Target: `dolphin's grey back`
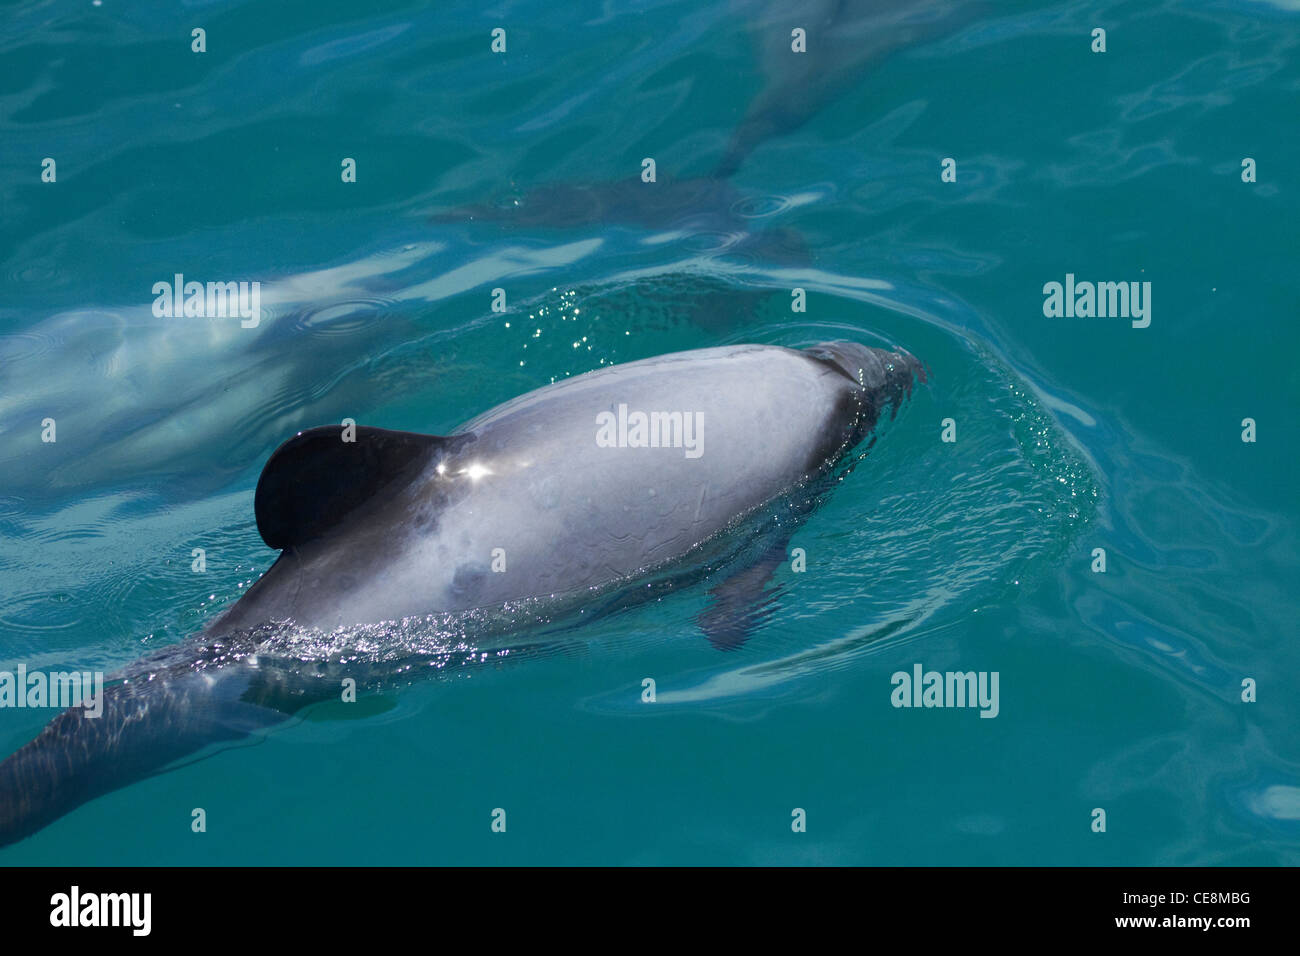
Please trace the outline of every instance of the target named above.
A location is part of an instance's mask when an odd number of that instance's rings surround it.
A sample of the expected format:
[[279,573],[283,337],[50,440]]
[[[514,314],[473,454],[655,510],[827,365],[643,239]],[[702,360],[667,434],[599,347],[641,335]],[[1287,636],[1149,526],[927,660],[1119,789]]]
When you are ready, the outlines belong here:
[[[0,846],[24,838],[79,805],[209,747],[269,728],[311,703],[337,697],[341,674],[368,682],[367,667],[350,655],[327,661],[290,654],[298,624],[325,627],[565,593],[571,598],[640,569],[671,562],[742,515],[826,466],[874,426],[885,405],[897,406],[922,371],[914,358],[846,343],[831,343],[804,351],[750,345],[707,350],[630,363],[551,385],[492,410],[447,438],[359,427],[356,442],[342,442],[340,428],[313,429],[285,442],[266,465],[254,499],[259,529],[269,544],[284,549],[279,561],[205,635],[133,667],[126,682],[106,688],[100,718],[74,708],[58,716],[38,737],[0,764]],[[702,454],[690,459],[684,447],[603,447],[596,442],[597,416],[622,404],[636,411],[698,412],[704,416]],[[745,628],[728,603],[700,625],[718,646],[737,646]],[[414,659],[380,655],[375,675],[409,673]],[[755,574],[744,574],[733,596],[749,593]],[[503,571],[491,569],[494,548],[504,556]],[[756,569],[761,577],[777,554]]]
[[[572,597],[678,558],[729,524],[821,469],[874,424],[879,404],[897,396],[885,391],[878,353],[855,345],[853,361],[880,377],[874,388],[862,385],[824,355],[778,347],[745,345],[680,353],[607,368],[537,390],[483,414],[433,448],[402,486],[386,490],[384,507],[366,507],[311,540],[291,542],[278,563],[217,626],[239,627],[286,619],[324,628],[485,607],[534,598]],[[619,417],[621,405],[627,414],[676,414],[701,424],[697,447],[601,447],[599,416]],[[328,486],[359,450],[332,441],[320,451],[341,464],[314,472]],[[898,356],[898,367],[888,381],[896,389],[915,372],[915,361]],[[301,483],[291,488],[293,499],[330,493]]]
[[[515,557],[521,581],[500,575],[482,578],[476,593],[457,595],[458,601],[492,604],[523,589],[537,596],[594,587],[677,558],[730,523],[802,480],[843,447],[857,418],[858,391],[841,373],[801,352],[761,346],[736,346],[660,357],[569,380],[511,402],[468,424],[463,431],[478,437],[461,451],[461,460],[483,461],[519,477],[519,485],[482,483],[446,520],[442,560],[454,559],[459,542],[479,551],[495,542]],[[697,448],[598,447],[597,415],[616,419],[621,405],[632,412],[682,414],[683,424],[698,423]],[[520,503],[531,519],[524,526],[514,518]]]

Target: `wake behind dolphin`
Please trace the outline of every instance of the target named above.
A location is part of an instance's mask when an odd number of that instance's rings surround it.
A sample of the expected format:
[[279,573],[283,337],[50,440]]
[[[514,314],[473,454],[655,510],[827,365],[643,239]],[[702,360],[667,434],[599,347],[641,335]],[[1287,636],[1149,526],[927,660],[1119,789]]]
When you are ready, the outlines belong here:
[[[98,720],[77,707],[61,713],[37,738],[0,764],[0,846],[24,838],[88,800],[142,778],[216,742],[238,739],[284,720],[310,703],[338,698],[343,678],[372,689],[412,665],[400,646],[386,648],[371,662],[352,655],[307,662],[285,652],[284,635],[304,631],[337,634],[386,622],[457,618],[470,623],[471,639],[492,630],[517,633],[533,623],[515,609],[541,606],[547,620],[646,595],[643,582],[707,552],[747,517],[826,476],[872,433],[887,409],[895,413],[925,370],[912,356],[836,341],[804,350],[748,345],[683,352],[606,368],[548,386],[499,406],[444,437],[364,427],[325,427],[302,432],[272,454],[257,485],[255,509],[259,533],[281,555],[267,573],[200,636],[129,669],[126,680],[106,690]],[[706,636],[721,648],[739,647],[756,625],[767,579],[785,556],[783,542],[769,543],[762,555],[713,589],[714,604],[698,621]],[[790,505],[796,521],[806,515],[815,498],[803,497]]]

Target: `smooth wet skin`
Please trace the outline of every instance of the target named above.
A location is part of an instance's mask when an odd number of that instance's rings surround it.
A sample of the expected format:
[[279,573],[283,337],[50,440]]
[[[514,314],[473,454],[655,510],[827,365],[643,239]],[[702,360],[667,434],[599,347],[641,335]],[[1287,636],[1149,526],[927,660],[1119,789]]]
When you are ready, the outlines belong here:
[[[872,426],[881,406],[898,401],[910,386],[917,364],[907,357],[842,343],[823,353],[762,346],[736,346],[663,356],[593,372],[537,390],[478,417],[445,441],[434,441],[405,477],[322,533],[306,531],[289,544],[277,565],[213,628],[217,631],[277,619],[326,628],[572,594],[672,562],[741,516],[826,467]],[[679,413],[699,421],[698,447],[600,447],[597,417],[622,405],[633,412]],[[290,466],[305,474],[282,491],[289,502],[329,495],[337,476],[374,437],[363,432],[350,444],[333,434],[308,454],[310,467]]]
[[[132,669],[130,681],[106,689],[103,716],[93,720],[76,708],[62,713],[34,740],[0,765],[0,845],[23,838],[87,800],[132,782],[216,741],[238,739],[338,693],[339,676],[367,676],[260,657],[256,632],[278,622],[324,630],[542,601],[566,614],[614,583],[671,566],[767,503],[829,470],[873,430],[885,409],[896,409],[924,373],[913,357],[838,341],[804,350],[748,345],[685,352],[615,366],[547,386],[493,409],[446,438],[360,427],[352,437],[337,426],[303,432],[280,447],[265,467],[254,501],[259,530],[269,545],[284,549],[278,562],[197,640]],[[745,641],[766,577],[783,551],[768,549],[761,561],[714,589],[717,602],[700,626],[717,647],[735,648]],[[691,419],[692,429],[661,429],[659,447],[639,443],[630,429],[601,430],[636,413]]]

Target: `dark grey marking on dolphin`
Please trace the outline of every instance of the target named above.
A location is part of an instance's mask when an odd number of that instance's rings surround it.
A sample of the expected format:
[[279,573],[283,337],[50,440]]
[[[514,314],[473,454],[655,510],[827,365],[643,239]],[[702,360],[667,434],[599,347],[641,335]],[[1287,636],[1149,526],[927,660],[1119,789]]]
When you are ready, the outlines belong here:
[[[826,481],[875,428],[886,408],[894,414],[925,372],[913,357],[838,341],[803,350],[766,346],[733,346],[666,355],[598,370],[539,389],[494,408],[445,438],[359,426],[349,443],[338,426],[312,429],[287,440],[271,457],[258,483],[254,505],[260,534],[282,554],[265,575],[199,637],[141,662],[104,692],[101,718],[75,707],[59,715],[32,741],[0,764],[0,846],[24,838],[85,802],[163,769],[190,754],[273,727],[311,704],[338,698],[343,677],[372,690],[433,672],[458,654],[474,655],[481,635],[507,634],[515,651],[527,653],[556,621],[560,626],[682,586],[733,562],[746,528],[760,549],[758,560],[715,586],[700,625],[715,646],[739,647],[771,606],[762,593],[793,528],[815,505]],[[668,414],[658,447],[598,442],[601,417],[623,409]],[[455,621],[465,639],[411,650],[404,628],[430,620]],[[671,414],[701,415],[693,449]],[[370,655],[329,649],[333,641],[381,643]],[[495,549],[504,549],[506,573],[488,571]],[[767,514],[785,516],[754,538],[753,528]],[[303,634],[320,636],[321,644],[300,644]]]

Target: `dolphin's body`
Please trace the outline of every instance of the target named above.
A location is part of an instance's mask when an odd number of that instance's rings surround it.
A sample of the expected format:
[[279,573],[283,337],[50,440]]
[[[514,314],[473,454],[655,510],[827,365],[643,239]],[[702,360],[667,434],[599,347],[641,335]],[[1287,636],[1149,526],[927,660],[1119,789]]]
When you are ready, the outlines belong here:
[[434,222],[485,221],[503,221],[515,226],[569,228],[594,224],[619,223],[657,229],[722,230],[741,227],[743,220],[732,211],[743,197],[726,181],[711,176],[647,184],[636,178],[593,184],[551,183],[539,185],[527,193],[507,196],[488,203],[471,205],[430,216]]
[[[308,703],[338,697],[342,677],[372,688],[414,666],[401,647],[380,647],[370,658],[329,652],[349,630],[440,615],[521,624],[511,606],[541,606],[561,616],[708,550],[731,526],[829,473],[874,429],[885,408],[896,410],[923,370],[911,356],[838,341],[804,350],[748,345],[685,352],[606,368],[539,389],[487,412],[447,438],[359,427],[352,442],[339,426],[304,431],[274,452],[259,481],[255,502],[259,532],[281,555],[271,569],[199,638],[130,669],[127,680],[107,689],[100,719],[77,707],[60,714],[36,739],[0,764],[0,845],[20,839],[91,798],[132,782],[214,742],[235,739],[282,721]],[[783,547],[714,589],[715,605],[700,624],[719,646],[735,646],[747,636],[743,606],[756,600]],[[311,661],[296,653],[289,633],[322,635]],[[638,433],[638,412],[658,425]]]
[[[714,174],[722,179],[733,174],[760,144],[797,130],[856,85],[866,73],[895,52],[953,34],[990,9],[989,0],[820,0],[798,5],[739,2],[737,15],[749,16],[750,31],[759,50],[760,72],[766,76],[765,86],[757,92],[732,135],[726,153]],[[795,27],[805,30],[806,53],[792,50],[792,31]]]
[[811,257],[801,236],[785,228],[766,228],[755,232],[753,221],[743,214],[745,197],[724,178],[710,176],[646,183],[637,178],[587,184],[545,183],[525,192],[516,191],[490,202],[467,205],[429,216],[431,222],[497,224],[504,230],[523,228],[564,230],[613,225],[651,230],[661,238],[709,237],[715,251],[747,254],[781,264],[805,264]]
[[[754,222],[737,213],[746,196],[728,182],[758,147],[804,126],[860,82],[864,75],[895,53],[955,34],[994,7],[988,0],[818,0],[794,6],[769,0],[734,0],[728,18],[744,25],[751,39],[760,83],[730,135],[725,151],[710,175],[678,179],[660,170],[659,181],[648,185],[638,177],[591,183],[542,183],[523,193],[516,187],[491,202],[462,206],[430,216],[434,222],[499,222],[513,225],[565,229],[613,223],[688,234],[723,233],[736,237],[725,251],[745,251],[780,261],[805,261],[811,257],[797,233],[769,227],[754,232]],[[803,29],[806,52],[793,50],[792,30]]]

